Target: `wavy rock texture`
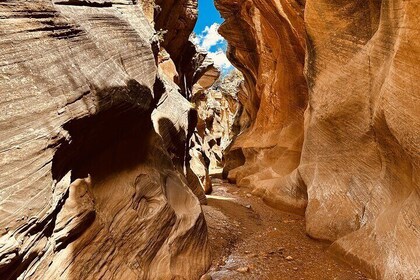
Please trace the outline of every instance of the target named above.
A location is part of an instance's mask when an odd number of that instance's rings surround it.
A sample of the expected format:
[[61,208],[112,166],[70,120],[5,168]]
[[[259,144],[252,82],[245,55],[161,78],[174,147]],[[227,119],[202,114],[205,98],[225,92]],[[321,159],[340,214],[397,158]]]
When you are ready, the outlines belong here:
[[229,166],[233,167],[238,165],[231,163],[245,161],[243,165],[230,171],[228,177],[240,186],[249,186],[271,203],[278,205],[286,205],[288,209],[292,208],[298,212],[303,212],[306,204],[306,190],[299,182],[301,177],[295,170],[299,164],[303,140],[303,114],[307,104],[307,87],[303,72],[305,53],[303,6],[293,1],[262,1],[244,0],[238,1],[216,0],[216,6],[226,20],[218,31],[229,41],[228,56],[232,63],[244,74],[247,97],[240,96],[251,126],[240,134],[231,147],[227,156]]
[[197,111],[198,119],[196,129],[192,140],[194,144],[190,150],[192,162],[191,167],[198,176],[206,193],[211,193],[212,189],[210,173],[218,173],[223,167],[223,151],[228,147],[236,133],[235,125],[239,116],[242,111],[242,107],[238,101],[237,94],[239,90],[239,86],[243,81],[243,75],[237,70],[233,70],[229,73],[221,77],[219,70],[214,67],[211,60],[206,59],[202,65],[202,75],[194,86],[191,100],[195,105]]
[[243,75],[236,68],[219,79],[209,88],[201,93],[197,91],[195,101],[199,117],[198,134],[203,138],[203,148],[210,162],[210,170],[212,173],[223,168],[223,153],[230,144],[237,133],[237,129],[238,121],[242,111],[242,107],[238,100],[238,93],[240,92],[243,81]]
[[206,98],[208,89],[216,82],[220,75],[220,71],[214,66],[213,61],[209,58],[205,52],[198,52],[198,53],[194,60],[199,66],[191,79],[196,82],[191,90],[191,96],[190,100],[195,106],[195,124],[194,131],[191,138],[189,153],[191,171],[197,175],[196,185],[203,190],[205,194],[210,194],[212,191],[212,184],[210,174],[209,174],[211,162],[209,156],[209,150],[210,150],[205,138],[206,132],[206,123],[205,118],[202,117],[203,110],[205,111],[208,109],[200,106],[202,100]]
[[[177,84],[184,99],[177,93],[168,95],[163,98],[183,99],[182,104],[175,102],[179,105],[176,109],[183,117],[176,121],[176,128],[165,128],[166,138],[174,138],[173,135],[181,136],[184,148],[183,150],[176,148],[172,153],[172,158],[179,158],[177,168],[185,174],[189,186],[203,204],[207,203],[204,192],[209,190],[206,186],[210,184],[207,167],[201,156],[202,143],[196,141],[193,136],[199,119],[196,111],[187,100],[192,101],[194,92],[200,88],[204,90],[210,86],[219,75],[219,70],[215,68],[211,60],[204,51],[199,50],[189,39],[197,19],[197,0],[166,1],[156,0],[155,2],[159,5],[155,14],[155,29],[162,31],[163,38],[159,58],[159,67],[167,78],[165,82]],[[168,108],[159,112],[164,115],[172,114],[173,104],[169,103]]]
[[[203,205],[207,203],[205,194],[211,190],[211,183],[209,175],[209,167],[204,158],[202,138],[199,133],[201,120],[198,115],[197,109],[192,106],[195,96],[199,92],[203,92],[207,89],[216,81],[220,74],[219,70],[215,67],[213,61],[207,57],[207,53],[198,49],[191,41],[183,51],[183,62],[177,66],[167,51],[163,47],[159,53],[159,70],[165,81],[174,90],[168,91],[163,95],[159,103],[163,102],[161,107],[154,112],[155,125],[160,131],[167,144],[167,148],[179,171],[185,174],[189,186]],[[181,95],[180,95],[176,84],[181,81],[180,89]],[[165,122],[165,119],[170,119],[170,122]],[[168,126],[167,123],[172,124]]]
[[354,0],[345,5],[329,1],[308,1],[306,8],[306,22],[309,42],[308,51],[307,75],[311,99],[306,118],[306,135],[300,171],[308,187],[307,231],[313,237],[335,241],[334,246],[344,254],[367,267],[377,278],[390,279],[420,279],[420,179],[419,175],[420,151],[420,103],[418,97],[420,90],[420,45],[417,39],[420,34],[418,13],[420,9],[418,1],[371,1],[361,4]]
[[196,23],[198,14],[198,0],[154,0],[155,4],[159,6],[158,11],[155,15],[155,24],[156,30],[162,30],[167,31],[165,35],[165,39],[162,45],[168,52],[171,56],[173,61],[177,65],[182,62],[184,53],[188,51],[187,45],[191,45],[188,39]]
[[[153,128],[152,113],[173,100],[160,98],[172,91],[178,93],[176,84],[166,83],[164,77],[157,79],[158,71],[154,52],[158,47],[149,18],[144,17],[141,5],[128,1],[45,1],[9,1],[0,3],[0,86],[2,94],[0,100],[0,273],[2,279],[118,279],[194,279],[203,274],[209,266],[206,226],[198,199],[187,186],[170,155],[167,139],[158,135],[160,127]],[[174,126],[176,119],[181,117],[175,112],[165,119],[168,127]]]
[[[374,277],[382,279],[420,279],[420,189],[419,184],[420,140],[419,121],[420,63],[418,1],[385,0],[381,1],[306,1],[305,18],[306,31],[303,30],[303,18],[299,3],[292,1],[231,1],[217,0],[217,6],[226,20],[220,30],[230,43],[230,59],[244,72],[249,91],[247,102],[243,102],[251,118],[251,128],[238,137],[231,150],[237,153],[236,159],[244,158],[245,165],[229,172],[229,178],[243,185],[248,185],[273,205],[293,211],[305,211],[308,235],[333,242],[332,248],[348,260],[359,264],[371,272]],[[303,129],[302,111],[305,107],[306,91],[302,76],[304,37],[307,37],[306,74],[309,97]],[[275,130],[260,130],[265,148],[252,142],[252,133],[266,123]],[[275,120],[263,122],[264,117]],[[268,143],[277,143],[274,148]]]

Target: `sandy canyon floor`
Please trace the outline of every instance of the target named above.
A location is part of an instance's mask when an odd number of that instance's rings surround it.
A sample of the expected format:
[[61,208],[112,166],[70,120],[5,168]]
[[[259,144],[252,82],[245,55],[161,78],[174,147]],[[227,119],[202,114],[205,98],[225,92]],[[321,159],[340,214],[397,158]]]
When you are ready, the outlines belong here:
[[327,250],[329,245],[312,239],[305,234],[305,224],[304,217],[280,211],[267,206],[260,198],[251,195],[247,189],[241,188],[219,179],[213,179],[213,193],[208,198],[208,205],[203,207],[209,230],[210,245],[212,250],[213,262],[206,279],[227,279],[259,279],[315,280],[319,279],[326,280],[334,279],[341,280],[361,280],[370,279],[361,271],[339,260]]

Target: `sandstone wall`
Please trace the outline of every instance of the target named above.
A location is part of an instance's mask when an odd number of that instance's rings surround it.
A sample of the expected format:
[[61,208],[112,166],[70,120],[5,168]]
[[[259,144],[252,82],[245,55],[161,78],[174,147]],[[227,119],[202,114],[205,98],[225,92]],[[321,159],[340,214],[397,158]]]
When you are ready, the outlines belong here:
[[390,279],[420,279],[420,179],[419,175],[420,151],[419,109],[420,75],[420,45],[417,39],[420,34],[418,12],[418,1],[395,1],[369,1],[361,3],[353,1],[345,5],[331,1],[306,1],[306,23],[308,39],[307,75],[311,100],[306,114],[305,143],[299,170],[308,188],[307,231],[313,237],[335,241],[333,246],[345,255],[368,268],[377,278]]
[[[303,6],[295,1],[267,1],[241,0],[237,1],[217,0],[216,5],[225,20],[219,31],[229,42],[228,56],[232,63],[244,74],[247,97],[239,96],[252,125],[240,134],[230,148],[227,158],[229,162],[242,162],[241,158],[245,159],[245,164],[230,171],[228,177],[239,185],[252,187],[269,202],[278,206],[283,204],[289,209],[302,213],[306,204],[306,190],[299,184],[300,176],[295,170],[299,164],[303,140],[303,116],[307,103],[307,87],[303,72],[305,56],[305,41],[303,13]],[[227,164],[233,167],[238,164]],[[281,189],[276,186],[283,185]]]
[[[420,279],[420,189],[419,185],[420,139],[419,123],[420,61],[418,1],[385,0],[381,1],[306,1],[304,19],[298,1],[231,1],[217,0],[217,6],[226,20],[220,30],[230,43],[230,58],[243,72],[248,82],[249,92],[247,108],[252,120],[251,128],[241,134],[232,149],[239,156],[242,152],[245,162],[243,166],[229,172],[229,178],[252,188],[274,206],[292,211],[305,211],[308,235],[332,242],[331,248],[347,260],[359,264],[380,279]],[[272,133],[269,129],[260,130],[261,138],[249,137],[261,126],[263,118],[273,118],[269,126],[275,129]],[[295,120],[295,126],[273,125],[286,120]],[[301,81],[304,56],[307,85]],[[301,115],[306,99],[308,103],[304,120]],[[264,145],[251,142],[247,139],[263,139]],[[295,86],[283,87],[277,81],[284,81],[289,86],[293,81]],[[305,44],[302,38],[306,38],[306,56],[301,55]],[[265,50],[276,49],[269,57]],[[294,107],[281,107],[285,104],[299,104]],[[273,101],[264,103],[264,96]],[[276,62],[272,65],[267,56]],[[287,45],[294,47],[292,53]],[[266,150],[272,157],[266,157]],[[277,147],[283,147],[279,153]]]
[[[169,148],[179,144],[184,150],[186,139],[177,122],[185,117],[176,111],[166,117],[157,112],[171,106],[189,110],[191,106],[179,93],[179,88],[157,67],[158,39],[152,26],[155,10],[166,12],[172,8],[168,0],[159,8],[153,4],[145,6],[146,18],[142,8],[145,3],[134,1],[85,1],[81,0],[49,1],[11,1],[0,3],[0,177],[0,274],[2,279],[156,279],[166,278],[193,279],[204,273],[210,264],[206,227],[199,201],[186,185],[186,180],[179,170]],[[171,138],[164,137],[167,130],[175,131]],[[164,28],[171,31],[171,25]],[[185,15],[179,10],[180,17]]]
[[238,99],[238,95],[241,90],[241,86],[243,82],[243,76],[240,71],[234,69],[221,77],[209,88],[203,92],[198,91],[195,96],[195,102],[199,117],[198,133],[203,140],[203,148],[210,162],[210,173],[219,173],[224,164],[224,152],[232,142],[238,131],[237,126],[242,112],[243,112],[241,104]]

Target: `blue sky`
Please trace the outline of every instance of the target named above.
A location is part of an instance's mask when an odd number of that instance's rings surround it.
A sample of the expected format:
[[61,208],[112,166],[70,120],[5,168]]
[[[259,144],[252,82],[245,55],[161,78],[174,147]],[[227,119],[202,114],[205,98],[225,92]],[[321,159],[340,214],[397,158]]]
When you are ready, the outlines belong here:
[[213,0],[198,0],[199,8],[199,13],[197,23],[194,30],[197,36],[194,40],[195,43],[208,52],[210,57],[214,60],[216,66],[220,68],[224,73],[232,69],[232,65],[230,63],[227,59],[225,53],[227,44],[223,37],[217,32],[218,28],[223,21],[219,13],[215,8]]

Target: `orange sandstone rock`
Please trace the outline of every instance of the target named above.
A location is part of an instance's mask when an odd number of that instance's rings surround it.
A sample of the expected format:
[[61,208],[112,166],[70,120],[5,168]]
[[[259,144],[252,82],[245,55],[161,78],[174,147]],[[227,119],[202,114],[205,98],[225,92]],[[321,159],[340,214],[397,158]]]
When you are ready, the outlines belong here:
[[[244,165],[230,171],[228,177],[243,186],[251,187],[271,205],[291,211],[305,212],[308,234],[312,237],[333,242],[332,249],[340,253],[348,260],[359,264],[380,279],[420,279],[420,205],[419,188],[420,137],[419,124],[420,60],[418,2],[397,0],[385,1],[296,1],[244,0],[231,1],[219,0],[215,2],[226,21],[219,30],[229,42],[229,58],[244,74],[249,95],[242,101],[250,117],[251,126],[241,134],[232,146],[230,153],[237,153],[237,158],[243,157]],[[303,78],[303,65],[305,61],[306,84]],[[303,17],[303,2],[307,2]]]

